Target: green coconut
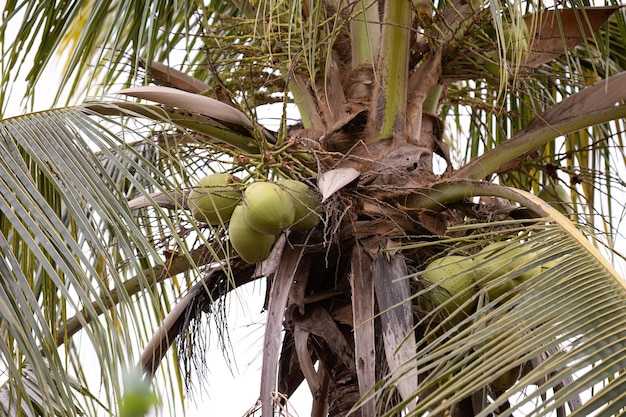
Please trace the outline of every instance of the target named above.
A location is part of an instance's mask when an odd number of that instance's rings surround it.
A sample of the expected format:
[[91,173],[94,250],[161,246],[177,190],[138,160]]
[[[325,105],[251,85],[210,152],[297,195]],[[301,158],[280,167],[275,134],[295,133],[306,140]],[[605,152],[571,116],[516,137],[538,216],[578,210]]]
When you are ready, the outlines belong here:
[[293,199],[287,191],[275,183],[271,182],[254,182],[247,187],[244,193],[243,201],[246,206],[245,217],[249,225],[258,232],[271,235],[276,235],[290,226],[294,223],[296,213]]
[[247,209],[246,205],[240,204],[234,210],[231,217],[228,230],[229,238],[232,246],[240,257],[247,263],[254,263],[261,262],[268,258],[271,252],[272,247],[276,239],[276,235],[273,235],[261,233],[252,228],[247,222],[245,216]]
[[[529,371],[530,362],[524,362],[524,363],[506,371],[494,379],[490,384],[491,387],[494,391],[503,392],[511,389],[522,376]],[[490,340],[490,348],[502,352],[510,352],[516,349],[522,342],[524,333],[520,330],[517,334],[507,336],[505,340],[503,340],[498,336],[496,336]],[[501,345],[497,347],[491,344],[495,342]],[[496,352],[490,352],[486,355],[492,355]],[[498,338],[497,342],[494,338]]]
[[515,27],[512,23],[505,24],[503,30],[503,40],[507,48],[507,59],[512,60],[516,57],[516,51],[521,51],[522,56],[528,52],[529,42],[530,37],[527,25],[525,24],[524,20],[522,20],[519,27]]
[[564,186],[553,184],[548,184],[538,193],[538,197],[548,203],[553,207],[566,216],[574,214],[570,193]]
[[196,220],[214,225],[223,224],[229,220],[233,211],[241,199],[241,193],[237,185],[239,181],[236,177],[226,173],[207,175],[199,180],[193,188],[188,197],[188,206],[191,210],[193,216]]
[[513,387],[517,381],[520,377],[521,372],[520,368],[514,368],[507,371],[503,374],[499,376],[494,380],[490,384],[492,388],[497,391],[505,391]]
[[490,73],[495,79],[500,79],[501,75],[501,71],[502,69],[500,63],[500,57],[498,51],[490,51],[486,53],[487,59],[482,60],[482,65],[484,69]]
[[148,414],[151,408],[159,403],[157,396],[150,388],[150,383],[145,380],[139,371],[134,371],[127,374],[124,378],[124,395],[121,402],[119,417],[142,417]]
[[[535,258],[537,254],[517,242],[503,241],[490,243],[486,246],[475,256],[474,261],[478,268],[476,273],[478,286],[487,290],[489,298],[493,300],[512,290],[521,283],[540,273],[542,269],[540,265],[535,266],[521,273],[521,269],[529,265]],[[496,285],[492,282],[508,273],[512,273],[508,280],[500,282]]]
[[[464,256],[454,255],[451,255],[434,260],[430,263],[421,274],[422,278],[430,284],[437,284],[426,296],[428,305],[427,309],[444,305],[449,312],[456,310],[459,306],[471,299],[475,293],[474,284],[474,272],[471,270],[474,264],[473,259]],[[464,314],[459,314],[452,318],[455,321],[459,321],[465,316],[473,313],[476,306],[476,302],[472,302],[463,307]]]
[[321,203],[315,192],[304,183],[299,181],[286,179],[277,181],[277,184],[285,190],[290,195],[293,200],[295,211],[295,217],[294,222],[290,228],[293,231],[309,230],[314,227],[319,223],[321,214]]

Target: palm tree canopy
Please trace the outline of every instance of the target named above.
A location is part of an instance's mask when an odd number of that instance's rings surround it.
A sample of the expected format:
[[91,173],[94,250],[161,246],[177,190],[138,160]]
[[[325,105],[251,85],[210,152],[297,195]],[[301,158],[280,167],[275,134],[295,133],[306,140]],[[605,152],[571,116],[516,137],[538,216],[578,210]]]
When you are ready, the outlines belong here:
[[[621,252],[625,156],[622,143],[626,108],[626,14],[616,1],[599,8],[577,1],[566,7],[544,9],[542,2],[388,1],[151,1],[7,1],[0,26],[2,53],[1,114],[5,113],[15,80],[26,78],[26,103],[42,93],[53,57],[66,66],[56,100],[62,107],[0,120],[0,294],[1,370],[0,405],[6,415],[142,415],[156,400],[144,383],[123,376],[137,366],[147,382],[155,378],[169,387],[160,396],[180,400],[203,374],[203,316],[212,318],[226,341],[225,300],[231,290],[259,279],[267,280],[265,340],[259,408],[263,416],[288,412],[275,393],[287,398],[304,382],[312,390],[314,415],[343,415],[355,408],[363,415],[458,415],[522,414],[619,415],[623,410],[626,288],[612,265],[624,266]],[[201,177],[228,172],[227,192],[244,196],[240,207],[252,206],[248,185],[288,179],[304,185],[303,193],[286,186],[289,204],[300,203],[312,224],[299,231],[293,215],[261,262],[247,263],[225,213],[214,222],[198,221],[191,192]],[[281,114],[276,127],[263,126],[256,114],[269,103]],[[94,352],[102,363],[97,376],[83,362],[86,349]],[[287,118],[293,106],[298,110],[298,123]],[[139,398],[139,411],[132,411],[132,394]]]

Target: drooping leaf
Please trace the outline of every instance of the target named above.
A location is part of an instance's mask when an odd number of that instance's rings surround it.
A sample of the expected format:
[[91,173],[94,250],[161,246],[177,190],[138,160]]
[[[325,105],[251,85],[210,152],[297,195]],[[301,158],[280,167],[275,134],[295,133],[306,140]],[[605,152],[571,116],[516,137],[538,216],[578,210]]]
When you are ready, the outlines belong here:
[[285,244],[281,257],[281,261],[271,283],[269,299],[267,323],[265,329],[262,370],[260,394],[260,399],[262,406],[262,416],[273,416],[274,403],[271,397],[276,388],[277,380],[276,370],[279,362],[280,342],[280,335],[290,289],[298,270],[298,266],[305,246],[295,247]]
[[[158,155],[166,160],[182,161],[153,142],[141,140],[129,145],[130,131],[122,140],[79,108],[67,108],[0,121],[0,150],[5,156],[0,167],[6,192],[0,193],[0,226],[4,237],[10,239],[11,244],[0,245],[4,262],[8,267],[3,274],[5,284],[15,283],[1,316],[16,319],[0,321],[0,332],[12,335],[11,350],[0,355],[3,364],[24,361],[32,368],[38,384],[51,388],[57,401],[45,400],[41,404],[53,407],[58,401],[67,416],[74,415],[77,398],[94,414],[119,397],[118,376],[132,358],[139,343],[146,338],[155,319],[148,310],[159,313],[169,311],[169,305],[153,298],[148,304],[155,308],[145,309],[146,304],[134,305],[132,301],[140,294],[151,294],[159,286],[177,291],[168,281],[195,268],[197,264],[215,259],[215,251],[225,252],[219,239],[212,254],[191,250],[171,224],[177,221],[157,206],[131,214],[126,202],[129,195],[143,195],[188,186],[163,165],[155,164],[152,158]],[[81,331],[80,352],[90,349],[103,361],[100,379],[86,378],[77,345],[72,342],[72,336]],[[84,389],[73,391],[64,376],[68,371],[86,381]],[[25,389],[14,382],[22,378],[18,367],[10,370],[9,382],[14,388]],[[151,241],[157,234],[164,241],[156,245]],[[69,358],[59,363],[61,353]],[[157,229],[171,231],[163,235]],[[170,369],[173,380],[177,372]]]
[[[376,359],[374,317],[375,309],[374,292],[374,283],[371,266],[372,261],[370,256],[361,245],[356,244],[351,259],[351,270],[350,281],[352,292],[352,305],[354,320],[355,358],[357,375],[359,383],[359,391],[362,398],[366,398],[375,385],[376,381]],[[375,405],[371,400],[361,405],[364,415],[375,415]]]
[[254,125],[247,116],[240,111],[236,109],[210,97],[194,94],[169,87],[157,86],[145,86],[126,89],[118,91],[117,94],[126,95],[155,102],[213,118],[219,121],[232,123],[248,129],[254,129]]
[[[241,264],[228,271],[230,278],[222,267],[215,267],[208,272],[203,280],[190,289],[169,313],[144,347],[139,364],[142,371],[149,379],[154,377],[166,353],[179,337],[183,338],[187,337],[186,332],[192,320],[197,319],[198,311],[208,311],[213,303],[220,298],[225,297],[228,292],[253,280],[254,268],[250,265]],[[212,257],[207,257],[206,253],[196,258],[197,263],[211,263]],[[173,270],[169,274],[174,275],[179,271]]]
[[198,79],[178,70],[177,70],[157,61],[154,61],[148,65],[142,64],[148,73],[151,79],[161,86],[171,87],[191,93],[198,94],[209,90],[210,86]]

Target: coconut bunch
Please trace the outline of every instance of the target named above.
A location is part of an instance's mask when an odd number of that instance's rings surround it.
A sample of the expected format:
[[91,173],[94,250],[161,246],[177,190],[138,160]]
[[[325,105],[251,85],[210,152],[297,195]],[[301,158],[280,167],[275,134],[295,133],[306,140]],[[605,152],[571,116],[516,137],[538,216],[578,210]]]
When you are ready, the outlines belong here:
[[261,262],[268,258],[278,235],[288,229],[292,231],[302,231],[311,229],[317,225],[321,218],[321,204],[316,192],[303,182],[289,179],[283,179],[276,181],[257,181],[249,183],[243,183],[236,177],[227,173],[209,175],[199,180],[193,188],[188,197],[188,206],[195,220],[217,226],[227,226],[230,243],[239,256],[246,262],[251,263]]
[[476,254],[472,256],[450,255],[436,259],[427,265],[421,274],[422,279],[428,284],[435,286],[426,293],[420,303],[423,308],[430,311],[437,309],[453,314],[447,321],[457,324],[475,311],[477,304],[477,297],[473,297],[481,290],[492,300],[496,300],[508,294],[518,286],[539,274],[544,270],[553,266],[556,261],[552,261],[541,264],[537,262],[541,250],[529,250],[526,243],[515,241],[506,240],[487,244]]
[[[518,241],[505,240],[486,244],[479,252],[472,256],[450,255],[436,259],[428,264],[421,273],[421,280],[429,289],[419,300],[420,307],[428,311],[439,311],[447,316],[444,325],[459,325],[467,317],[476,311],[479,297],[474,296],[481,291],[491,300],[505,300],[516,287],[559,263],[558,259],[542,263],[537,262],[542,249],[528,250],[529,243],[522,243]],[[505,391],[512,387],[524,372],[528,370],[528,364],[524,364],[508,371],[491,382],[491,388],[496,391]],[[517,343],[516,339],[509,341],[513,347]]]

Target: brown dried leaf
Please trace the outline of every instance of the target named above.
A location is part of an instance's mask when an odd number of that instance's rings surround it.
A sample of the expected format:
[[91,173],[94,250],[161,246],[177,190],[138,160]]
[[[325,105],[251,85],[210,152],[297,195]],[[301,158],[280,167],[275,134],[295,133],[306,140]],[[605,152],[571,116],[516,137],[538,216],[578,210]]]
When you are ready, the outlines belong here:
[[297,307],[300,314],[304,314],[305,294],[313,258],[309,255],[302,258],[299,269],[299,272],[292,285],[288,301],[288,305],[294,305]]
[[[351,258],[351,265],[350,282],[352,290],[353,325],[355,345],[356,367],[360,396],[364,398],[376,383],[376,375],[375,371],[376,357],[374,322],[374,284],[371,269],[372,259],[357,242],[354,248]],[[362,416],[375,416],[375,403],[367,400],[362,406]]]
[[345,114],[346,99],[343,92],[343,88],[341,84],[341,75],[338,64],[335,60],[331,60],[325,81],[319,80],[317,84],[316,92],[318,99],[318,105],[326,123],[332,125],[334,121],[342,119]]
[[[200,93],[210,89],[210,86],[203,82],[185,73],[170,67],[162,63],[154,61],[146,69],[153,81],[161,85],[174,87],[174,88],[192,93]],[[139,62],[142,66],[146,67],[145,62]]]
[[590,7],[571,9],[546,10],[526,16],[525,20],[531,34],[530,41],[530,53],[523,63],[524,67],[536,68],[559,57],[592,35],[621,6],[611,6],[609,7]]
[[321,388],[318,395],[314,397],[311,409],[311,417],[325,417],[328,415],[329,403],[329,390],[331,382],[331,377],[327,371],[322,365],[318,370],[318,378],[321,382]]
[[288,398],[292,395],[301,384],[304,378],[297,356],[293,332],[287,331],[284,336],[281,351],[278,375],[278,390]]
[[[381,252],[373,261],[371,268],[376,292],[376,297],[380,311],[382,329],[385,352],[390,371],[392,374],[407,366],[415,356],[415,344],[413,312],[411,301],[411,293],[409,280],[405,278],[408,273],[405,261],[401,253],[386,254]],[[398,382],[398,391],[404,400],[409,400],[417,389],[418,383],[416,372],[407,372]]]
[[325,132],[319,137],[319,141],[325,150],[332,152],[348,153],[359,141],[362,137],[367,121],[367,117],[368,113],[367,109],[357,108],[352,111],[344,115],[340,118],[335,119],[335,123]]
[[321,384],[318,378],[318,375],[315,369],[314,364],[308,349],[309,332],[302,329],[297,323],[294,328],[294,336],[295,348],[300,368],[309,386],[312,395],[315,397],[319,392]]
[[418,215],[421,225],[429,231],[435,235],[439,235],[440,236],[445,234],[447,230],[447,226],[445,217],[439,212],[433,211],[420,211]]
[[258,276],[266,276],[268,277],[274,274],[278,269],[280,265],[284,248],[287,242],[288,238],[288,233],[281,233],[279,236],[272,249],[270,255],[266,260],[261,263],[257,264],[256,272]]
[[251,130],[254,129],[254,125],[246,115],[240,111],[226,104],[212,98],[179,90],[174,88],[159,86],[144,86],[125,89],[116,93],[152,101],[168,106],[176,107],[180,109],[210,117],[220,121],[236,124]]
[[293,314],[292,318],[296,326],[303,330],[321,338],[342,363],[350,370],[355,371],[355,364],[351,349],[342,332],[327,310],[318,305],[314,305],[307,308],[306,314],[301,316],[297,314]]
[[297,273],[305,245],[297,246],[285,245],[278,268],[271,283],[269,294],[267,320],[265,328],[261,382],[260,397],[263,417],[271,417],[273,413],[273,406],[272,393],[276,389],[280,347],[281,335],[286,306],[292,284]]

